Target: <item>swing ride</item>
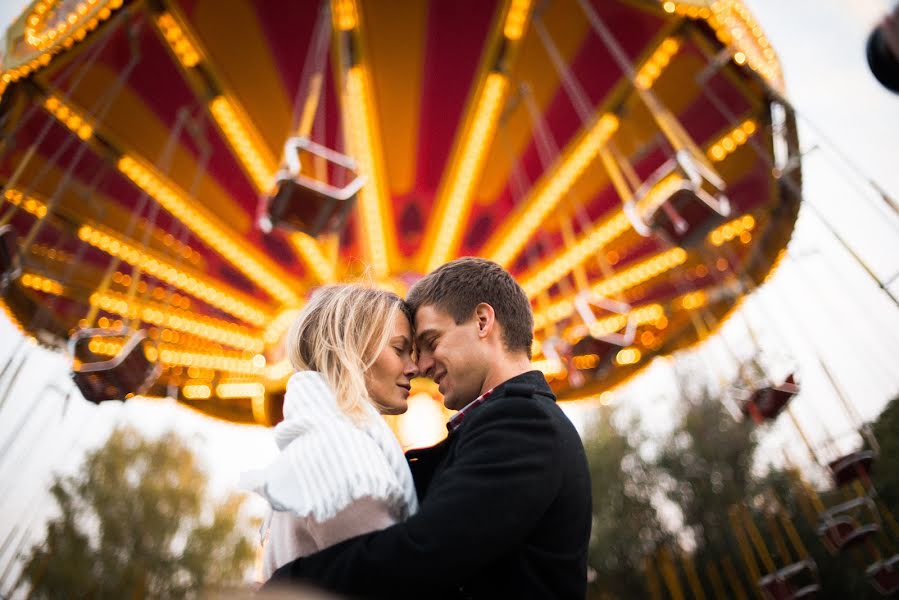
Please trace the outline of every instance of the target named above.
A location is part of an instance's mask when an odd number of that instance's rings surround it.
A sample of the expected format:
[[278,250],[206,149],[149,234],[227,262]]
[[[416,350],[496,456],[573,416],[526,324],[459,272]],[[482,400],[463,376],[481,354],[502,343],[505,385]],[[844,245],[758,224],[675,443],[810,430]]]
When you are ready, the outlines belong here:
[[637,374],[651,360],[701,340],[693,322],[699,309],[722,322],[746,293],[733,280],[761,283],[775,266],[792,232],[801,197],[795,118],[782,98],[783,79],[770,43],[742,2],[623,0],[420,2],[231,2],[226,10],[212,0],[35,0],[8,29],[2,65],[0,261],[3,309],[28,337],[70,354],[73,378],[86,399],[96,403],[138,395],[169,396],[210,415],[237,422],[274,423],[290,368],[280,344],[287,328],[313,287],[368,274],[379,284],[402,294],[418,276],[457,256],[480,255],[511,269],[534,304],[536,327],[534,359],[562,400],[593,396]]

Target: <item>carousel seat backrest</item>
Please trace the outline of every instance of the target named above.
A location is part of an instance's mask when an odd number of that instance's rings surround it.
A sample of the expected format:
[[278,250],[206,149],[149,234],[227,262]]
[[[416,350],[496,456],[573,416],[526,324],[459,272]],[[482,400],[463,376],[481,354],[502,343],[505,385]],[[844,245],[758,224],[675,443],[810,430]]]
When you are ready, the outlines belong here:
[[642,217],[648,229],[663,237],[671,243],[683,247],[695,247],[715,228],[722,224],[731,212],[730,202],[724,193],[725,183],[715,172],[705,167],[704,161],[695,159],[686,149],[677,152],[674,157],[664,163],[639,187],[635,194],[638,204],[667,179],[675,176],[675,185],[666,188],[668,196],[657,203]]
[[810,598],[820,589],[818,585],[817,566],[811,559],[801,561],[786,566],[761,578],[758,583],[766,598],[773,600],[790,600],[798,598]]
[[857,546],[866,542],[878,533],[880,529],[878,525],[874,523],[862,525],[854,518],[846,516],[839,516],[821,524],[818,528],[818,534],[826,548],[832,555],[836,555],[846,550]]
[[[260,225],[267,231],[273,227],[302,232],[314,237],[340,231],[353,205],[354,198],[365,182],[365,177],[356,173],[356,164],[352,158],[315,143],[305,137],[291,137],[285,145],[285,167],[276,174],[275,190],[267,200],[265,213],[260,220]],[[334,181],[343,181],[343,185],[334,185]],[[320,168],[315,166],[318,161]]]
[[835,483],[839,487],[860,479],[867,480],[870,476],[871,471],[876,458],[875,452],[871,450],[859,450],[837,459],[829,463],[829,468]]
[[751,417],[757,423],[776,419],[790,401],[801,390],[795,382],[794,375],[790,374],[782,384],[776,386],[768,384],[751,391],[741,405],[742,412],[747,416]]
[[871,584],[881,595],[888,596],[894,594],[899,588],[899,553],[887,559],[878,561],[869,566],[866,570],[866,574]]
[[[127,332],[98,329],[85,329],[77,332],[70,341],[69,350],[74,359],[72,377],[77,386],[87,400],[96,404],[113,400],[124,400],[134,395],[145,393],[160,375],[161,367],[155,356],[152,360],[148,355],[148,347],[153,345],[145,331]],[[111,358],[104,360],[88,360],[95,354],[87,348],[91,340],[109,338],[122,338],[124,335],[125,340],[117,354]]]
[[0,291],[3,291],[11,281],[18,277],[21,269],[17,262],[16,256],[17,252],[17,238],[16,233],[11,225],[6,225],[0,228]]

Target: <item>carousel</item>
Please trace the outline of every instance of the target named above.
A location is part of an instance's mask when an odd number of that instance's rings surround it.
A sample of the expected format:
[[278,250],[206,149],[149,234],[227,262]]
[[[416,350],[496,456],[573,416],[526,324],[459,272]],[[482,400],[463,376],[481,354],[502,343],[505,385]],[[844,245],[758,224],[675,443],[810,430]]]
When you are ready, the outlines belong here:
[[[284,333],[315,287],[363,277],[401,294],[422,274],[458,256],[483,256],[509,268],[532,300],[535,316],[534,366],[544,372],[561,401],[594,397],[640,372],[651,360],[705,339],[776,266],[797,218],[801,189],[795,119],[781,95],[784,85],[775,52],[742,1],[565,0],[552,2],[517,0],[454,2],[229,2],[226,10],[212,0],[41,0],[31,3],[6,33],[2,62],[0,134],[2,308],[26,336],[68,355],[79,395],[94,403],[166,395],[209,415],[235,422],[276,423],[290,366],[282,349]],[[746,402],[746,410],[765,415],[771,401]],[[777,381],[752,391],[784,395]],[[437,391],[421,381],[415,391],[435,397]]]
[[[802,194],[798,130],[774,49],[740,0],[656,0],[255,1],[171,0],[34,0],[5,32],[0,77],[0,306],[24,336],[0,375],[17,377],[29,339],[68,357],[72,382],[64,393],[94,404],[164,396],[218,419],[271,426],[280,420],[285,384],[292,371],[282,346],[286,331],[311,292],[319,286],[362,278],[402,295],[422,275],[457,256],[485,256],[511,271],[532,301],[536,332],[532,358],[562,401],[594,399],[639,373],[654,359],[706,340],[776,268],[794,231]],[[848,500],[828,507],[811,487],[802,487],[803,511],[833,555],[863,549],[867,578],[885,596],[899,589],[899,559],[877,536],[899,537],[897,521],[879,500],[869,476],[880,445],[822,363],[862,444],[849,453],[828,454],[809,444],[810,455]],[[819,589],[817,567],[776,497],[770,497],[773,540],[780,550],[774,558],[745,507],[734,506],[729,519],[741,547],[744,576],[766,598],[812,597]],[[762,427],[787,414],[806,441],[789,403],[801,391],[797,372],[774,378],[761,369],[740,373],[734,413]],[[440,412],[436,387],[416,379],[412,397]],[[657,559],[670,596],[683,597],[672,560]],[[735,595],[741,579],[725,567],[724,572]],[[686,581],[694,588],[693,566],[685,562]]]

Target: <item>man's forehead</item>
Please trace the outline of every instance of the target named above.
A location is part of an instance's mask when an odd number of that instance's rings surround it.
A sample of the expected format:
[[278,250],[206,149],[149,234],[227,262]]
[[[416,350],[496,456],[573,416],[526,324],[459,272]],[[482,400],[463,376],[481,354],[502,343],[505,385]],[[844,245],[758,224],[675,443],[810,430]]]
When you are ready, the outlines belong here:
[[415,328],[415,337],[420,339],[422,335],[432,333],[439,333],[456,324],[450,315],[433,305],[425,305],[420,307],[416,310],[414,322]]

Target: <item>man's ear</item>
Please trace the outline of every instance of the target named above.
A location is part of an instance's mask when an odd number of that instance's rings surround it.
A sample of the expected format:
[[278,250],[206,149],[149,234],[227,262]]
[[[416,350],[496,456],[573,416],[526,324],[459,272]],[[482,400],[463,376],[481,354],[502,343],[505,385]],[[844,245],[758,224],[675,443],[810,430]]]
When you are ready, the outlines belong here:
[[495,316],[495,312],[492,306],[486,303],[481,303],[476,306],[475,311],[476,322],[478,327],[478,336],[485,339],[493,330],[496,323]]

